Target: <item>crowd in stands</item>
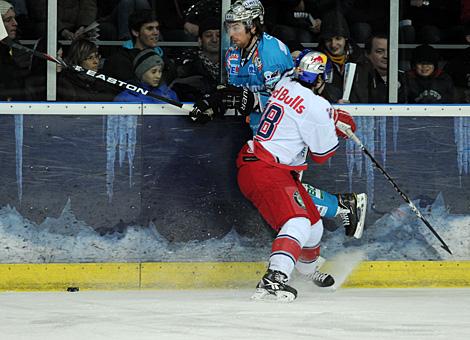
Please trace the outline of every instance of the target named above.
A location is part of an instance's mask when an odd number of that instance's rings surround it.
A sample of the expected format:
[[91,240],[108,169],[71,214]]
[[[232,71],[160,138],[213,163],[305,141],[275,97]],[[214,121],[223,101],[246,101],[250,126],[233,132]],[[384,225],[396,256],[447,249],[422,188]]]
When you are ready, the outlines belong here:
[[[105,74],[116,79],[137,84],[155,94],[181,101],[193,101],[215,90],[220,81],[222,67],[220,61],[221,13],[220,0],[58,0],[58,39],[68,42],[57,46],[57,55],[69,64]],[[286,43],[294,57],[300,53],[305,43],[312,43],[329,57],[332,66],[328,79],[321,87],[322,95],[335,103],[388,103],[388,21],[390,6],[389,0],[265,0],[265,31]],[[470,49],[456,49],[443,61],[436,47],[440,44],[470,45],[470,0],[400,0],[400,43],[418,45],[412,48],[400,50],[400,61],[398,103],[470,103]],[[27,53],[0,43],[0,100],[46,100],[46,62]],[[45,52],[47,32],[47,0],[0,0],[0,12],[10,39],[35,41],[34,49]],[[100,81],[57,66],[57,101],[134,101],[159,102],[155,97],[144,96],[110,87]],[[347,63],[356,63],[353,87],[348,99],[343,98],[343,84]],[[198,42],[199,48],[183,47],[162,48],[158,44],[162,41]],[[122,41],[122,46],[100,46],[100,41]]]

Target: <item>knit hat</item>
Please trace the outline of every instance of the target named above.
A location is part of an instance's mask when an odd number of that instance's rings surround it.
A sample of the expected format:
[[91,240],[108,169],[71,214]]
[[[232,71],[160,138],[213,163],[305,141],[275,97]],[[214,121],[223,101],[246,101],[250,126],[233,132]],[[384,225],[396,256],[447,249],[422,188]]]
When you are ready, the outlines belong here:
[[212,17],[214,16],[210,16],[205,18],[200,22],[199,27],[199,37],[201,37],[204,32],[210,30],[220,30],[221,26],[221,23],[220,18]]
[[439,59],[439,54],[437,50],[431,46],[426,44],[424,44],[416,47],[413,51],[411,62],[411,63],[413,67],[418,63],[429,63],[433,64],[436,69],[438,67]]
[[5,15],[8,11],[9,9],[13,9],[13,5],[10,3],[6,1],[2,0],[0,0],[0,13],[1,15]]
[[326,13],[322,19],[320,34],[320,39],[325,40],[329,39],[336,36],[340,36],[349,39],[350,35],[348,24],[344,16],[338,11],[333,11]]
[[152,68],[156,66],[164,67],[164,62],[162,58],[151,49],[147,49],[140,52],[135,58],[133,62],[134,68],[134,72],[137,78],[141,81],[145,72]]

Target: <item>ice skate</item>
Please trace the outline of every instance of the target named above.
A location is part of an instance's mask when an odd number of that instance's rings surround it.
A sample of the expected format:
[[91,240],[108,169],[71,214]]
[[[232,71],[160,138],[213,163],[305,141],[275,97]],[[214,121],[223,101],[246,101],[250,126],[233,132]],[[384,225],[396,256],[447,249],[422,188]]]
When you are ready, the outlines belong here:
[[364,226],[366,214],[367,206],[367,195],[364,193],[357,194],[355,193],[344,193],[342,194],[337,194],[338,202],[338,210],[336,216],[340,217],[345,230],[346,235],[359,239],[362,237]]
[[321,272],[317,270],[313,273],[305,275],[308,279],[312,281],[315,285],[322,288],[329,287],[333,286],[335,282],[334,278],[330,274]]
[[274,271],[269,269],[258,284],[255,293],[250,297],[254,300],[267,300],[285,302],[290,302],[294,300],[297,295],[297,291],[292,287],[286,284],[288,280],[287,275],[279,271]]

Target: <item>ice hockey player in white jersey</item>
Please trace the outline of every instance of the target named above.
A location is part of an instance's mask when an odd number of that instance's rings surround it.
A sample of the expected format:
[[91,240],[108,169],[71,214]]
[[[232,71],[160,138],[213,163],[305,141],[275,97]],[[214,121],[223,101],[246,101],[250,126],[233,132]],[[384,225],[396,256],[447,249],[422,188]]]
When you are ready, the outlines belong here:
[[339,120],[355,131],[355,124],[352,118],[347,112],[334,109],[328,101],[315,94],[315,87],[325,76],[328,63],[327,56],[320,52],[304,50],[297,59],[293,77],[284,77],[278,82],[266,106],[256,135],[242,148],[237,159],[238,175],[238,183],[241,191],[257,208],[261,215],[278,234],[273,243],[267,271],[257,286],[253,299],[272,299],[284,301],[292,301],[297,297],[297,291],[287,284],[295,268],[319,286],[326,287],[334,284],[334,279],[331,275],[318,271],[320,255],[320,243],[323,232],[323,224],[317,208],[299,179],[299,172],[306,170],[305,155],[309,154],[314,162],[323,163],[333,155],[338,147],[338,135],[346,139],[348,137],[334,125]]

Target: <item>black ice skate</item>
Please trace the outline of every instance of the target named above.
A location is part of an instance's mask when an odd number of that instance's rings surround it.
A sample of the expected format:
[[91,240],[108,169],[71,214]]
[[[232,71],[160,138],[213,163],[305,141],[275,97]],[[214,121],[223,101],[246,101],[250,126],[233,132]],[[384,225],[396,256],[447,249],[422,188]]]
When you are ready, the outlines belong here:
[[292,287],[286,284],[288,280],[287,275],[281,272],[268,269],[266,273],[258,284],[254,293],[251,298],[255,300],[271,300],[285,302],[290,302],[294,300],[297,295],[297,291]]
[[364,193],[359,194],[353,193],[344,193],[342,194],[337,194],[338,202],[338,211],[336,215],[340,217],[345,230],[346,235],[359,239],[362,237],[364,226],[366,214],[367,206],[367,195]]
[[329,274],[321,272],[317,270],[315,272],[311,274],[307,274],[306,277],[312,281],[316,286],[324,288],[333,286],[335,282],[334,278]]

